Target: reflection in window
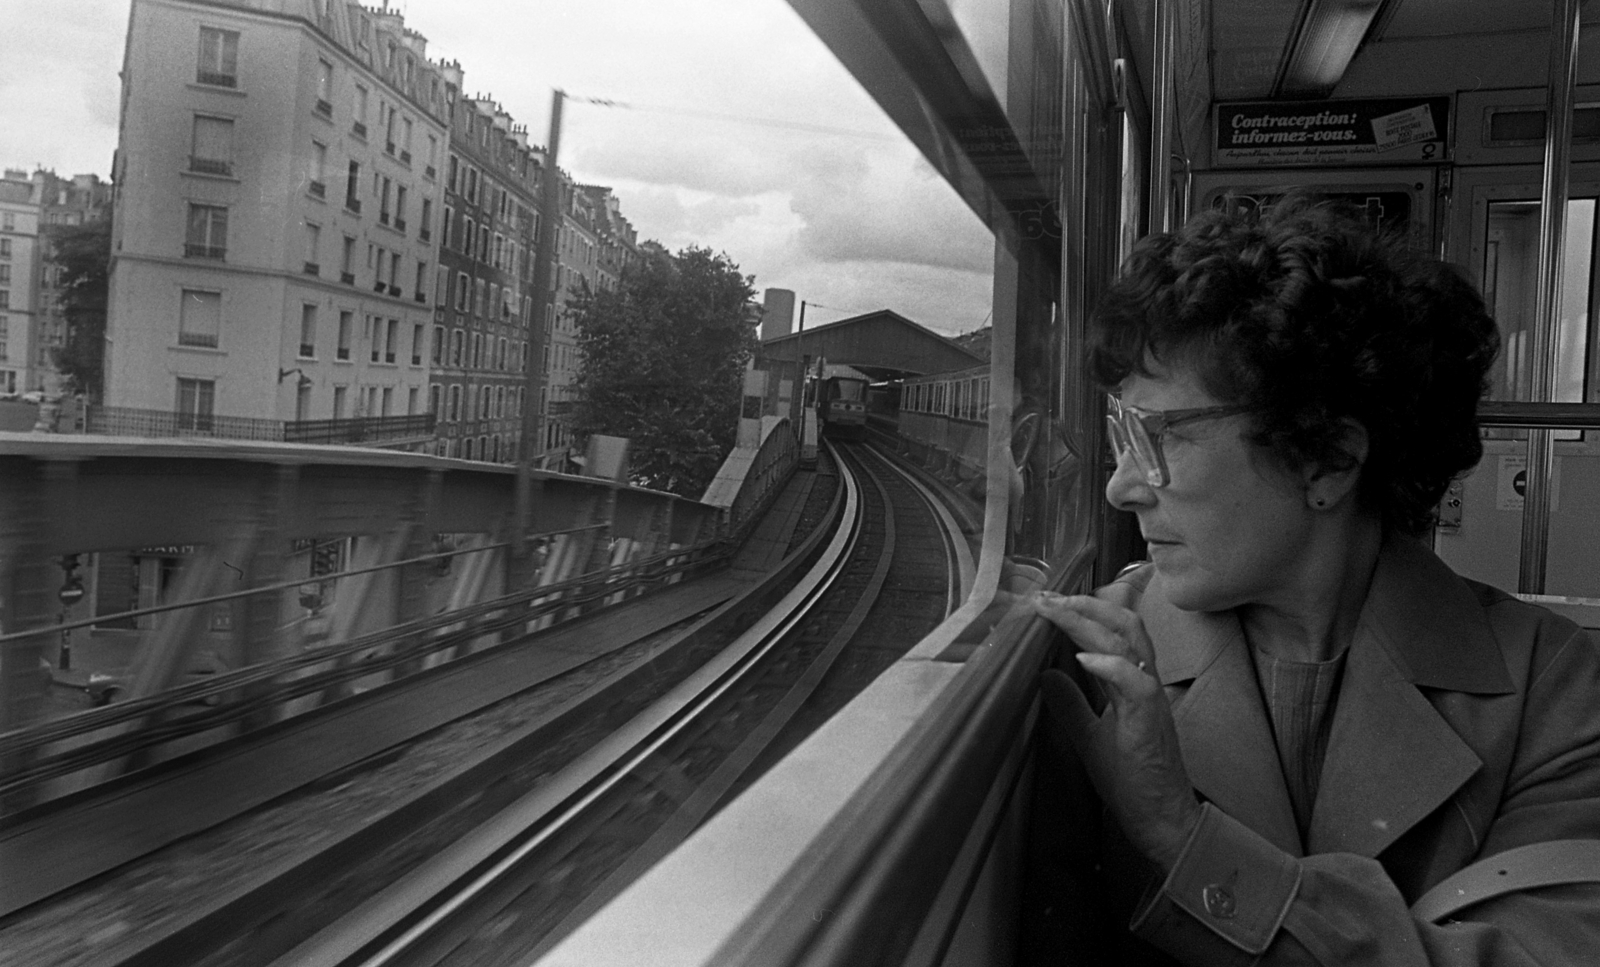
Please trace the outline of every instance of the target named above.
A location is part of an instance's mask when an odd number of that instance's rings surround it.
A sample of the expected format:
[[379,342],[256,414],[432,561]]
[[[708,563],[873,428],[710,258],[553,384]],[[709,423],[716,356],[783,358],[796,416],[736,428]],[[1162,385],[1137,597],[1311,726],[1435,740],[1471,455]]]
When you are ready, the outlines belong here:
[[[1532,399],[1533,337],[1537,299],[1540,220],[1541,204],[1537,201],[1506,201],[1490,203],[1483,278],[1485,300],[1498,324],[1504,348],[1491,371],[1490,399],[1526,401]],[[1596,198],[1569,200],[1563,255],[1563,279],[1558,305],[1556,384],[1555,402],[1581,402],[1584,398],[1589,319],[1589,294],[1596,209]],[[1494,436],[1523,434],[1495,430]]]

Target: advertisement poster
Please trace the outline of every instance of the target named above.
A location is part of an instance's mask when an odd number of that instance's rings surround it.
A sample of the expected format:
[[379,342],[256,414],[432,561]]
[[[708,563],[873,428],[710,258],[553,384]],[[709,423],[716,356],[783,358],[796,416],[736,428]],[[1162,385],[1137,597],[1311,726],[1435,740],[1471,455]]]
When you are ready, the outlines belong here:
[[1398,163],[1443,161],[1447,152],[1449,96],[1415,98],[1356,99],[1294,102],[1241,102],[1217,104],[1215,120],[1217,166],[1337,165],[1342,164],[1381,165]]

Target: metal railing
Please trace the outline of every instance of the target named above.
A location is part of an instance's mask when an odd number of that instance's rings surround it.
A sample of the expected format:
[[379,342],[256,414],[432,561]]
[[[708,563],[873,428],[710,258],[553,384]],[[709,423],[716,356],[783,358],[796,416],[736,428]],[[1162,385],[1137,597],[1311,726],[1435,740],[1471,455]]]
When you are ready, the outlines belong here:
[[431,436],[435,426],[435,417],[431,414],[421,414],[363,418],[297,421],[284,423],[282,439],[286,442],[311,443],[358,443]]
[[[319,644],[308,640],[285,657],[232,670],[141,697],[0,734],[0,759],[16,764],[0,776],[0,800],[30,792],[33,798],[49,798],[46,784],[89,770],[117,764],[180,739],[193,743],[209,734],[208,744],[225,741],[252,723],[275,722],[343,698],[358,680],[391,682],[520,637],[697,574],[726,560],[730,546],[715,539],[543,584],[345,640]],[[507,550],[509,542],[498,542],[220,595],[3,635],[0,644],[59,633],[62,628],[218,604],[266,595],[276,597],[313,584],[326,591],[342,578],[454,560],[465,555]],[[544,544],[606,525],[592,525],[536,536]],[[180,717],[162,714],[180,706],[187,710]]]
[[319,420],[286,421],[199,413],[186,413],[116,406],[89,406],[86,411],[85,433],[140,437],[177,437],[204,436],[225,439],[325,444],[352,444],[381,442],[432,436],[436,419],[430,414]]

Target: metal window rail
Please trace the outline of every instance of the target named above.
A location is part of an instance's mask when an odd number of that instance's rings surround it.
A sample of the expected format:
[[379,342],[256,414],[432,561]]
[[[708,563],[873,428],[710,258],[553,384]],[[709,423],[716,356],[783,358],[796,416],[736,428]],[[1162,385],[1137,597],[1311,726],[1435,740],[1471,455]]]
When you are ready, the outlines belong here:
[[1566,429],[1600,430],[1600,403],[1568,403],[1493,401],[1483,401],[1478,404],[1477,413],[1480,426],[1487,428]]
[[[725,542],[709,541],[512,594],[457,610],[434,615],[337,644],[234,671],[158,693],[0,735],[0,756],[21,758],[50,744],[146,719],[144,727],[33,760],[0,779],[0,796],[186,737],[250,719],[268,709],[380,673],[418,664],[430,656],[500,632],[523,628],[547,615],[574,615],[621,592],[626,599],[674,576],[709,567],[730,554]],[[216,697],[225,703],[179,718],[148,721],[177,704],[198,703]],[[501,543],[343,573],[338,577],[508,546]],[[263,588],[163,607],[163,611],[271,590]],[[269,693],[251,694],[259,684],[275,685]]]

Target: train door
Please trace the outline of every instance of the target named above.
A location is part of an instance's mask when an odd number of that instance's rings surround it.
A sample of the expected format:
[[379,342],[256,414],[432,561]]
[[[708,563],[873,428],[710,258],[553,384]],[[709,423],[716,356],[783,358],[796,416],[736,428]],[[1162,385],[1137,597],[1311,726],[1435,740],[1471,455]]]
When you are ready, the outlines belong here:
[[[1457,168],[1449,242],[1450,258],[1471,272],[1500,328],[1503,349],[1491,373],[1490,401],[1531,400],[1531,351],[1535,319],[1541,211],[1541,170],[1536,166]],[[1485,426],[1484,457],[1473,473],[1453,489],[1435,539],[1436,550],[1459,574],[1510,590],[1518,587],[1527,469],[1527,429]],[[1596,229],[1600,224],[1600,162],[1573,163],[1562,252],[1562,284],[1557,300],[1555,401],[1559,403],[1600,403],[1600,341],[1596,337]],[[1600,599],[1600,463],[1600,430],[1554,430],[1554,471],[1551,482],[1544,594],[1581,599]]]

